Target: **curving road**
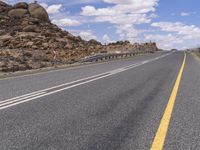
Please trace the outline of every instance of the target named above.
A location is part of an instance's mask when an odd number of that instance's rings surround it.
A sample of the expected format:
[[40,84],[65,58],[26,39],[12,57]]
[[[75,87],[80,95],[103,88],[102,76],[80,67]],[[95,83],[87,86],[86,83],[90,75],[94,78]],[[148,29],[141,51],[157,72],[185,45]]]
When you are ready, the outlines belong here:
[[[133,58],[67,69],[60,70],[4,79],[0,79],[0,149],[5,150],[107,150],[144,150],[153,148],[153,142],[158,143],[156,146],[169,150],[185,150],[189,149],[193,150],[200,149],[200,64],[189,53],[177,52],[163,52]],[[172,112],[167,114],[169,121],[169,125],[164,118],[164,124],[161,123],[166,113],[166,107],[172,108]],[[161,133],[157,141],[156,136],[159,132],[159,128],[167,130],[166,134]],[[180,82],[176,93],[174,89],[176,82],[180,74]],[[174,98],[174,105],[169,104],[171,97]],[[183,71],[181,75],[181,67],[183,67]],[[161,138],[165,143],[160,142]],[[175,92],[175,96],[171,93]],[[185,58],[185,64],[183,64]]]

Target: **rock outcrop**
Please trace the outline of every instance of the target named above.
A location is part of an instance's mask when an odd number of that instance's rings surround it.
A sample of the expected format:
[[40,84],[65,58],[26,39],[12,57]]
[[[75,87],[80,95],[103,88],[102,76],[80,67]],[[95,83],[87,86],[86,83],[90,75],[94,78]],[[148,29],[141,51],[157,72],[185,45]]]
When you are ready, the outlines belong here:
[[27,13],[28,15],[28,13],[27,9],[15,8],[17,9],[13,9],[8,12],[8,16],[14,18],[20,17],[18,18],[20,18],[26,15]]
[[38,4],[34,3],[29,4],[25,3],[18,3],[13,6],[11,6],[1,1],[0,2],[0,57],[0,70],[5,71],[14,71],[30,69],[34,69],[51,66],[53,65],[54,61],[53,56],[54,58],[53,50],[59,51],[59,55],[56,59],[58,65],[68,63],[91,54],[98,52],[102,49],[102,44],[94,40],[88,41],[88,42],[83,40],[79,37],[74,36],[68,32],[62,30],[58,27],[50,22],[49,17],[46,11],[43,7]]
[[143,43],[139,44],[140,43],[134,43],[132,44],[131,42],[127,41],[120,41],[113,43],[109,43],[109,44],[105,46],[105,50],[112,52],[113,51],[144,51],[153,52],[158,51],[158,49],[156,43],[152,42],[147,43]]
[[[58,51],[56,58],[57,65],[63,64],[70,63],[95,53],[98,53],[104,50],[108,51],[119,50],[132,50],[137,49],[137,45],[133,44],[129,42],[122,42],[112,43],[108,45],[103,45],[99,42],[95,40],[85,41],[79,36],[74,36],[68,32],[62,30],[57,26],[51,23],[48,15],[45,9],[37,3],[33,3],[29,4],[22,2],[18,3],[13,6],[11,6],[1,1],[0,2],[0,71],[8,72],[13,71],[25,70],[30,69],[35,69],[52,66],[55,62],[55,56],[54,52]],[[153,45],[155,51],[156,49],[156,45]],[[143,48],[140,46],[141,50]]]
[[28,5],[29,6],[27,3],[24,2],[20,2],[16,4],[12,7],[15,9],[28,9]]
[[32,3],[28,5],[28,10],[30,14],[31,17],[40,19],[41,20],[45,21],[49,21],[49,17],[45,9],[38,4],[34,3]]

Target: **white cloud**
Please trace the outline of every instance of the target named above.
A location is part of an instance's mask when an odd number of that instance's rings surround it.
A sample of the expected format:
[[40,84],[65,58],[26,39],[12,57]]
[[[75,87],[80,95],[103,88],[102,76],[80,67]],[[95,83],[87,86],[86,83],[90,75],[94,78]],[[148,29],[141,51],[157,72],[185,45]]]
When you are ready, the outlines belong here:
[[132,2],[132,0],[102,0],[107,3],[121,4],[131,4]]
[[104,43],[108,43],[113,42],[110,37],[106,34],[104,34],[102,38],[102,40]]
[[134,0],[130,2],[132,3],[130,4],[126,4],[125,2],[121,4],[117,4],[111,7],[101,8],[97,8],[97,9],[93,6],[88,6],[82,7],[82,15],[89,16],[103,16],[101,15],[110,16],[114,16],[120,14],[142,14],[150,12],[154,12],[157,5],[158,0],[147,0],[149,1],[143,0]]
[[170,22],[154,22],[156,23],[152,23],[151,26],[154,27],[160,28],[163,33],[157,34],[159,33],[153,34],[145,34],[145,36],[144,36],[146,40],[152,40],[157,42],[159,47],[164,48],[162,49],[167,49],[178,48],[176,49],[190,48],[195,46],[199,44],[200,42],[200,28],[195,26],[196,25],[187,25],[180,22],[174,22],[176,23]]
[[65,27],[77,26],[81,25],[81,22],[77,19],[73,19],[73,17],[69,15],[69,11],[66,11],[64,8],[62,12],[61,10],[62,6],[62,4],[57,4],[49,5],[46,3],[40,3],[41,7],[42,5],[50,15],[50,19],[53,21],[51,22],[57,25],[62,28]]
[[162,31],[173,32],[175,32],[180,35],[189,36],[198,37],[196,36],[200,37],[200,28],[199,28],[194,25],[187,25],[180,22],[174,22],[176,23],[170,22],[155,22],[157,23],[152,23],[151,26],[155,27],[159,27]]
[[52,5],[47,8],[47,12],[50,14],[60,13],[59,12],[59,11],[62,6],[62,4],[55,4],[57,5]]
[[82,15],[89,16],[93,16],[94,15],[93,12],[94,14],[96,10],[95,7],[91,6],[86,6],[82,8]]
[[169,50],[173,48],[179,48],[181,47],[176,47],[178,46],[176,45],[181,46],[177,44],[181,44],[182,46],[183,41],[184,40],[179,37],[173,34],[169,33],[170,34],[146,34],[144,35],[145,39],[151,41],[151,40],[157,42],[158,47]]
[[40,3],[40,5],[44,7],[49,14],[54,14],[59,13],[62,6],[62,4],[55,4],[48,6],[48,4],[46,3]]
[[52,24],[53,23],[61,27],[74,26],[78,26],[82,24],[78,21],[73,19],[65,18],[64,19],[60,19],[56,20],[57,19],[52,20]]
[[48,8],[48,4],[46,3],[40,3],[40,5],[46,9]]
[[150,13],[150,18],[158,18],[159,16],[157,14],[153,13],[151,15]]
[[140,31],[135,29],[132,24],[126,24],[124,25],[120,25],[116,27],[117,29],[117,34],[119,34],[122,39],[129,38],[127,39],[135,38],[139,35]]
[[97,39],[97,38],[93,33],[93,32],[89,30],[87,31],[82,31],[77,34],[80,36],[85,40]]
[[180,15],[184,17],[187,16],[189,16],[191,14],[186,12],[181,12],[181,14]]
[[94,20],[97,22],[108,22],[112,24],[122,25],[131,24],[133,25],[136,24],[150,23],[151,19],[145,14],[120,14],[118,15],[110,16],[106,15],[108,16],[105,15],[96,17]]
[[102,0],[106,3],[110,3],[115,5],[107,7],[101,8],[96,8],[93,6],[88,6],[82,7],[82,10],[81,15],[93,18],[94,22],[107,22],[115,25],[116,31],[116,33],[120,35],[121,39],[126,39],[133,40],[136,38],[140,31],[137,31],[134,26],[137,25],[141,24],[150,23],[152,18],[158,17],[157,16],[157,15],[150,12],[155,12],[155,8],[158,4],[158,0],[108,0]]
[[66,6],[67,4],[67,6],[81,4],[86,4],[99,2],[102,0],[67,0]]

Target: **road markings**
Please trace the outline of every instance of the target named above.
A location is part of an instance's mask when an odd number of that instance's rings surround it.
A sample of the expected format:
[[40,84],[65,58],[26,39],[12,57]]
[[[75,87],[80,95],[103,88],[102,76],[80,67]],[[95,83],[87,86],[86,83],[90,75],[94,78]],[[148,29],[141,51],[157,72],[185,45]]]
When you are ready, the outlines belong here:
[[9,99],[1,101],[0,100],[0,104],[3,103],[10,101],[12,101],[18,99],[30,97],[38,94],[39,92],[39,94],[43,92],[42,91],[39,91],[35,92],[23,95],[19,96]]
[[[85,67],[89,67],[97,65],[101,65],[109,63],[118,61],[122,61],[124,59],[120,59],[116,60],[108,61],[104,62],[100,62],[91,64],[71,65],[70,67],[70,65],[64,68],[61,67],[55,70],[44,70],[44,72],[34,72],[38,70],[28,71],[27,70],[27,74],[23,75],[18,74],[20,75],[15,74],[17,75],[15,76],[8,77],[2,78],[0,78],[0,82],[2,80],[7,80],[19,78],[32,76],[37,75],[51,73],[55,72],[64,71],[76,69],[80,69]],[[133,59],[131,58],[127,58],[126,60]]]
[[164,114],[162,118],[158,129],[154,139],[153,142],[152,147],[151,145],[151,150],[162,150],[164,145],[165,140],[167,133],[169,125],[173,110],[175,102],[179,87],[183,72],[186,60],[186,54],[184,51],[184,57],[183,62],[181,67],[177,78],[174,86],[166,108]]
[[9,99],[1,101],[0,102],[0,110],[2,110],[16,105],[30,101],[36,99],[49,95],[56,93],[72,88],[88,83],[104,78],[132,69],[143,65],[147,63],[152,62],[156,60],[160,59],[169,55],[173,53],[169,53],[159,57],[145,61],[143,61],[139,63],[134,64],[124,67],[120,68],[107,72],[93,76],[81,79],[67,83],[56,86],[42,90],[27,94]]
[[2,106],[10,104],[16,102],[26,99],[34,97],[40,95],[45,94],[45,92],[37,92],[39,93],[32,94],[28,96],[25,96],[21,98],[10,99],[3,101],[0,102],[0,107],[2,107]]

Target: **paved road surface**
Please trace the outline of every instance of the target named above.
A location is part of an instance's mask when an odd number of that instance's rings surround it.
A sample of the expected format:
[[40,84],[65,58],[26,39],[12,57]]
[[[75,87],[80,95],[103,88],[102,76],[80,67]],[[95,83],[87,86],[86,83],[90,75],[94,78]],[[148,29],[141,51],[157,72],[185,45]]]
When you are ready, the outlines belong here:
[[[0,149],[3,150],[141,150],[150,149],[157,133],[170,98],[171,93],[184,60],[184,52],[176,52],[174,53],[159,53],[137,57],[133,59],[121,60],[88,66],[79,67],[71,69],[62,70],[37,74],[30,76],[19,77],[0,80]],[[191,55],[187,53],[186,60],[179,88],[171,116],[171,120],[168,127],[165,139],[163,134],[164,143],[163,148],[168,150],[200,149],[200,65]]]

